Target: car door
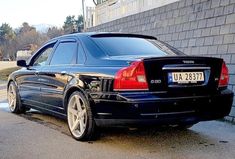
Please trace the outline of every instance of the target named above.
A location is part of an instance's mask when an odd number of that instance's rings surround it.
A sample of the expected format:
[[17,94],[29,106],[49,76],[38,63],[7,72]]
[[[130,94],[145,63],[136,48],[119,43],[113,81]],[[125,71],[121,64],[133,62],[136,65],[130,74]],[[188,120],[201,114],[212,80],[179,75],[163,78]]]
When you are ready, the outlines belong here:
[[41,88],[41,94],[42,102],[44,103],[44,107],[52,112],[59,114],[64,114],[65,112],[63,105],[64,90],[68,82],[70,75],[69,76],[70,69],[72,65],[76,64],[76,58],[78,49],[78,45],[79,45],[75,39],[69,38],[71,39],[68,39],[60,40],[58,45],[55,50],[52,56],[50,63],[42,69],[40,74]]
[[43,66],[47,65],[50,62],[48,61],[52,53],[55,43],[55,42],[47,44],[43,47],[32,57],[28,67],[23,70],[25,71],[16,78],[18,79],[16,79],[19,86],[19,93],[21,97],[23,105],[24,104],[31,105],[31,106],[40,107],[41,104],[40,89],[41,82],[39,77],[40,75],[40,71],[42,70]]

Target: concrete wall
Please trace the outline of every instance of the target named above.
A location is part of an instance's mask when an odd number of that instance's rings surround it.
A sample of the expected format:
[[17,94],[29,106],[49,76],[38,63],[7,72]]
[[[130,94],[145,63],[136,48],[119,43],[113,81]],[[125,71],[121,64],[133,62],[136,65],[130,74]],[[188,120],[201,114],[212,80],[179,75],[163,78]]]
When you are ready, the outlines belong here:
[[[189,55],[196,55],[205,56],[220,57],[224,59],[229,67],[230,79],[229,88],[235,92],[235,0],[181,0],[177,2],[147,11],[129,16],[91,28],[87,31],[103,31],[137,33],[152,35],[170,44]],[[235,101],[234,101],[232,110],[230,114],[226,119],[235,122]]]
[[108,0],[106,1],[105,1],[101,4],[97,5],[95,9],[95,25],[98,25],[104,23],[121,18],[122,17],[127,16],[141,12],[169,4],[180,0]]

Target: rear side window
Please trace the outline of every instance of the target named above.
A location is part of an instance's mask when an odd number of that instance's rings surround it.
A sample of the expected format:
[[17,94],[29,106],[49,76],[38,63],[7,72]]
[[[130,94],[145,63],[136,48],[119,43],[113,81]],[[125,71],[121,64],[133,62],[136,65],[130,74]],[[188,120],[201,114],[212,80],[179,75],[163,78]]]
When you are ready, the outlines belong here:
[[175,54],[171,52],[171,53],[165,51],[167,50],[163,49],[163,47],[164,44],[159,45],[160,43],[159,41],[152,39],[147,39],[135,37],[93,37],[92,39],[102,48],[104,49],[106,53],[110,56],[120,56],[124,55],[151,56],[165,56],[169,54]]
[[75,42],[63,42],[59,44],[54,53],[52,59],[50,63],[50,65],[56,65],[67,64],[71,64],[76,62],[76,54],[75,54],[77,51],[77,43]]

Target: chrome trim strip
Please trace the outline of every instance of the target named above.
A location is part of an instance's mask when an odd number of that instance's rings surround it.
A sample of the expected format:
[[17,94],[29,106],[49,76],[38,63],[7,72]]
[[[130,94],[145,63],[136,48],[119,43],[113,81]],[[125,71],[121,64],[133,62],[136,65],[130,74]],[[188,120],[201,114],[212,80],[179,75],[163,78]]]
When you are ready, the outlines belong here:
[[[38,86],[39,87],[27,85],[20,85],[20,89],[24,89],[23,88],[27,89],[27,88],[31,89],[35,89],[40,90],[40,87]],[[39,83],[35,83],[38,84],[39,86]]]
[[194,99],[194,98],[198,99],[207,98],[211,96],[196,96],[182,97],[178,97],[162,98],[157,97],[155,98],[147,98],[149,99],[144,98],[134,99],[130,99],[127,97],[119,96],[122,98],[126,99],[126,101],[113,100],[107,99],[92,99],[95,101],[100,101],[98,102],[103,101],[110,102],[127,103],[125,102],[133,103],[137,103],[138,105],[138,102],[160,102],[166,100],[174,100],[189,99]]
[[163,70],[181,70],[179,69],[187,70],[200,70],[201,69],[205,70],[209,70],[212,68],[210,67],[166,67],[166,66],[161,69]]
[[130,91],[132,92],[101,92],[89,93],[92,95],[121,95],[119,94],[124,95],[134,95],[149,94],[160,94],[167,93],[167,91],[162,91],[148,92],[136,92]]
[[[41,107],[34,105],[30,104],[32,103],[28,104],[27,102],[24,102],[28,105],[31,105],[29,107],[31,108],[36,107],[36,108],[45,110],[51,112],[55,113],[56,114],[57,114],[61,115],[65,117],[68,116],[64,114],[56,111],[51,110]],[[39,110],[39,111],[40,111],[41,110]]]
[[153,92],[122,92],[119,94],[126,95],[130,95],[128,94],[132,95],[136,95],[135,94],[137,95],[144,94],[158,94],[167,93],[167,91],[157,91]]
[[41,87],[41,93],[45,92],[44,93],[46,92],[47,93],[52,93],[63,94],[63,90],[54,89],[46,88]]
[[195,113],[194,109],[193,111],[189,111],[177,112],[161,113],[145,113],[147,114],[143,113],[145,114],[139,114],[142,116],[151,116],[164,115],[168,115],[181,114],[194,113]]
[[52,93],[63,94],[63,90],[54,89],[46,88],[38,86],[39,87],[34,86],[25,85],[21,86],[20,87],[21,91],[23,89],[31,89],[38,90],[41,94],[44,90],[44,93],[46,89],[46,93]]
[[146,98],[133,99],[129,99],[128,101],[132,102],[147,101],[157,100],[153,102],[159,101],[170,100],[175,100],[188,99],[193,98],[191,99],[196,98],[207,98],[210,96],[190,96],[188,97],[176,97],[162,98],[157,97],[159,98],[150,98],[146,99]]
[[[64,108],[62,107],[54,106],[49,104],[36,101],[24,98],[22,98],[24,101],[24,103],[32,102],[45,105],[49,107],[58,108],[56,109],[64,110]],[[40,106],[39,108],[41,108]],[[45,109],[44,107],[43,109]]]
[[139,114],[142,116],[155,116],[159,113],[142,113],[144,114]]
[[96,113],[99,115],[112,115],[112,113]]

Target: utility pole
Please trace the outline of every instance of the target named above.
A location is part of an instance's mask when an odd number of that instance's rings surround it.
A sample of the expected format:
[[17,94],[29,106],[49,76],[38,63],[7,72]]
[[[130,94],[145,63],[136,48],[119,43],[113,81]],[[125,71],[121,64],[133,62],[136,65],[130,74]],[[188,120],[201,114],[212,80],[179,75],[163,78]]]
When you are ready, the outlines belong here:
[[82,0],[82,4],[83,18],[83,32],[85,29],[85,10],[84,1],[86,0]]
[[95,0],[93,0],[93,2],[95,5],[96,7],[97,5],[97,1]]

